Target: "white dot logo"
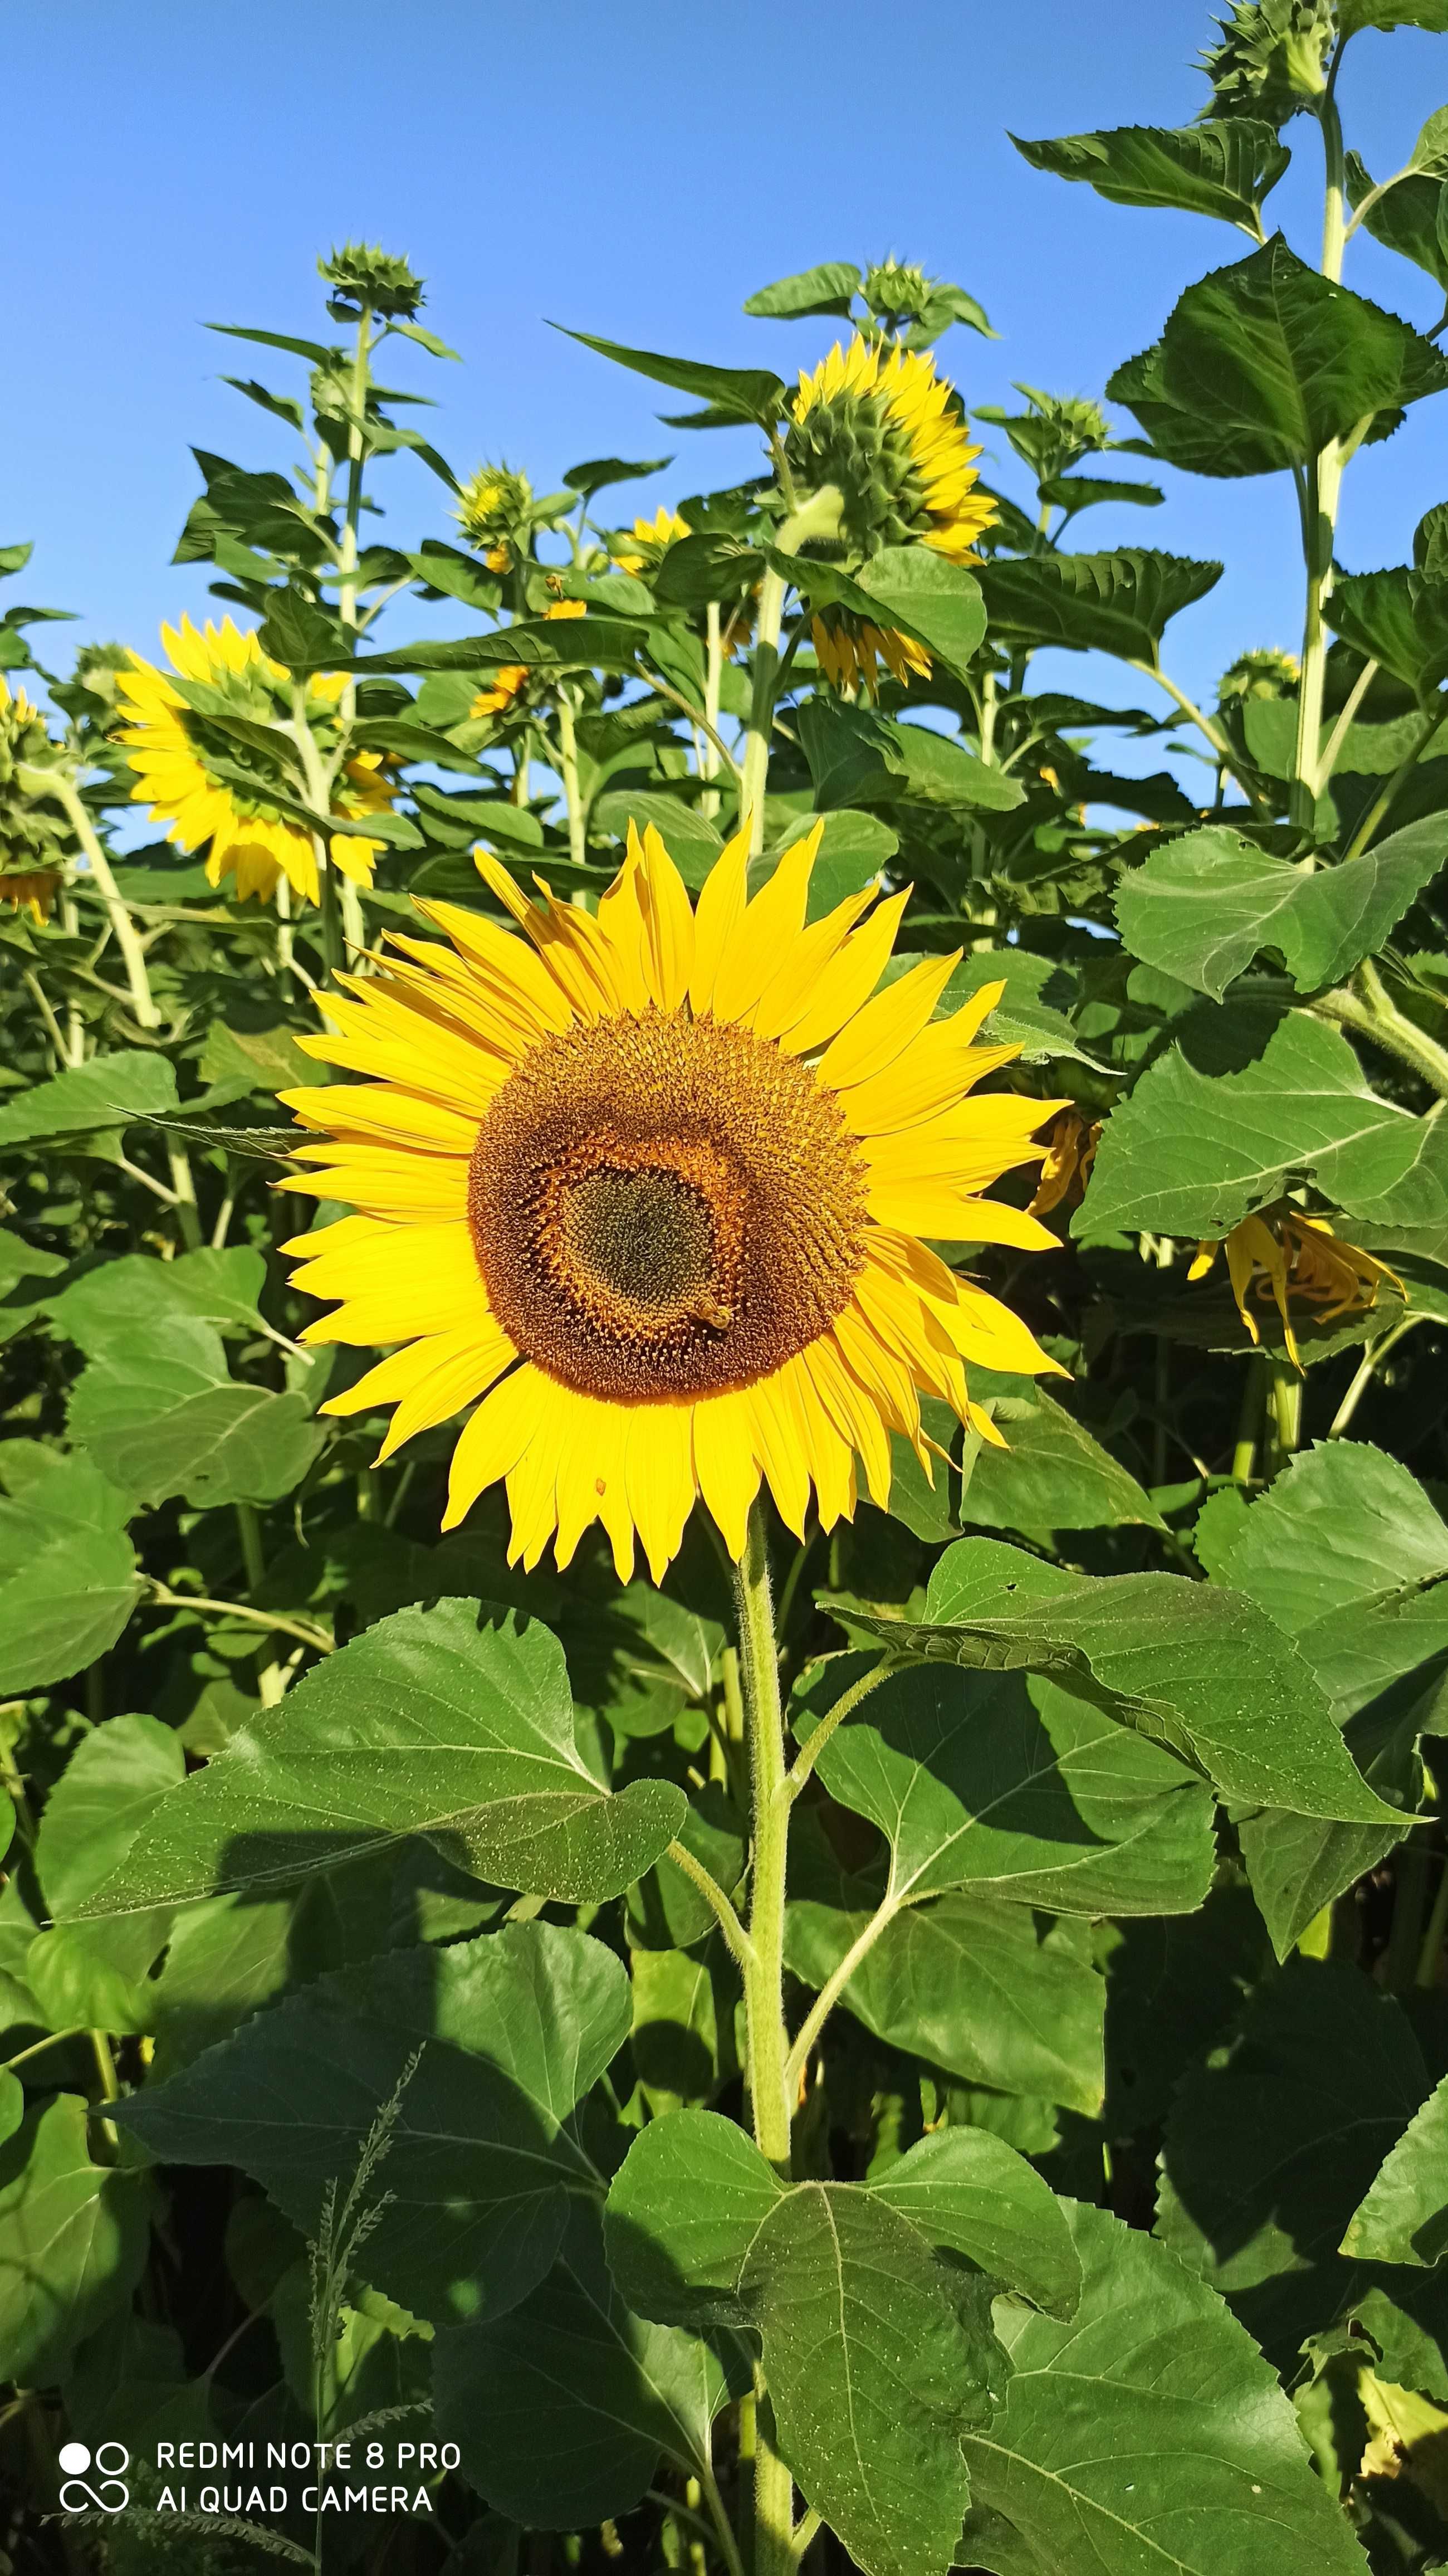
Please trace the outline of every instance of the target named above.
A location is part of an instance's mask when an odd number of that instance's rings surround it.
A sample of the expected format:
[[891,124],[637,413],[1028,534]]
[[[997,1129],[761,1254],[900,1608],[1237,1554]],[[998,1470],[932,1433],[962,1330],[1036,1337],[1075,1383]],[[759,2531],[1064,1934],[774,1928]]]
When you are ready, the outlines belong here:
[[[129,2504],[129,2491],[121,2475],[129,2467],[129,2452],[120,2442],[101,2442],[93,2454],[83,2442],[67,2441],[58,2452],[58,2464],[63,2476],[59,2499],[63,2511],[76,2514],[94,2510],[115,2515]],[[87,2482],[87,2473],[94,2471],[95,2483]]]

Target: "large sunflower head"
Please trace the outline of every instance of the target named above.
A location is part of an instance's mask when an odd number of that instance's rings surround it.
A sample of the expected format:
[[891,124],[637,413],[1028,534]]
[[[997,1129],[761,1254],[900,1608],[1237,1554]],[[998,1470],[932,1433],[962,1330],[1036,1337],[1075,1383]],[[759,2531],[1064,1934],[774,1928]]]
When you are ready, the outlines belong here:
[[[840,494],[839,540],[851,558],[865,560],[883,547],[921,543],[959,563],[970,561],[973,544],[996,517],[996,502],[976,489],[979,446],[972,444],[952,385],[938,376],[931,355],[855,335],[847,350],[837,344],[813,373],[802,373],[784,440],[792,481],[802,495],[830,487]],[[832,605],[814,616],[812,633],[821,668],[836,686],[874,691],[881,660],[901,684],[930,671],[930,655],[905,635],[868,624],[849,611]]]
[[937,374],[931,354],[867,341],[857,333],[846,350],[838,344],[812,373],[802,373],[784,441],[792,478],[802,495],[832,485],[841,493],[841,534],[855,555],[867,557],[883,547],[922,542],[956,562],[967,562],[975,542],[997,513],[993,499],[976,491],[978,446],[972,444],[954,388]]
[[328,1407],[338,1414],[395,1405],[383,1452],[474,1404],[453,1453],[446,1525],[456,1525],[485,1486],[506,1479],[515,1556],[532,1566],[552,1539],[561,1566],[597,1518],[627,1580],[637,1535],[659,1580],[700,1496],[736,1556],[761,1478],[796,1531],[814,1491],[826,1527],[854,1510],[858,1461],[875,1502],[889,1499],[891,1431],[905,1433],[929,1469],[919,1394],[941,1395],[988,1439],[999,1436],[967,1391],[969,1364],[1034,1373],[1054,1366],[1016,1315],[929,1250],[922,1236],[1046,1250],[1055,1240],[1034,1217],[981,1194],[1004,1169],[1041,1158],[1034,1134],[1063,1104],[973,1089],[1017,1049],[976,1043],[999,985],[938,1022],[932,1016],[957,959],[928,957],[879,990],[907,895],[856,894],[815,923],[805,917],[817,835],[794,846],[751,898],[745,832],[726,847],[693,909],[677,868],[649,830],[592,915],[541,890],[530,902],[490,857],[479,868],[524,935],[444,903],[419,907],[443,941],[397,936],[391,962],[325,1005],[333,1029],[302,1044],[365,1082],[283,1094],[314,1140],[287,1185],[357,1211],[292,1243],[300,1286],[339,1305],[307,1330],[311,1341],[399,1346]]
[[[271,727],[291,717],[289,673],[265,655],[254,633],[241,633],[229,618],[200,632],[185,616],[178,627],[161,629],[171,675],[133,655],[119,685],[120,707],[128,722],[116,737],[128,747],[138,782],[131,795],[169,825],[167,837],[189,851],[210,843],[205,871],[213,886],[232,876],[238,897],[271,896],[283,876],[297,895],[318,902],[319,886],[312,836],[284,812],[275,797],[289,740],[279,733],[276,756],[231,728],[228,718]],[[346,761],[332,793],[332,816],[350,820],[389,809],[397,793],[379,754],[365,750]],[[320,673],[307,681],[304,713],[324,755],[337,749],[344,676]],[[381,842],[337,832],[329,840],[331,864],[353,881],[369,886]]]

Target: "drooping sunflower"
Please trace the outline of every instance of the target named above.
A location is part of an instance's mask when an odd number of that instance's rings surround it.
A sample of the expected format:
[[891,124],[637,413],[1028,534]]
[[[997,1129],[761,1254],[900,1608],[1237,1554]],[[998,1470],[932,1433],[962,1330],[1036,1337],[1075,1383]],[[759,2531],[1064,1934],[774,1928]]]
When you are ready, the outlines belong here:
[[1207,1276],[1223,1249],[1234,1298],[1251,1342],[1259,1345],[1261,1336],[1253,1304],[1276,1303],[1286,1348],[1295,1366],[1302,1367],[1291,1312],[1295,1300],[1326,1323],[1373,1308],[1383,1281],[1390,1281],[1406,1301],[1408,1292],[1398,1274],[1385,1263],[1335,1233],[1329,1221],[1284,1202],[1243,1219],[1223,1238],[1200,1242],[1188,1274],[1190,1283]]
[[49,797],[36,798],[23,782],[25,770],[51,766],[57,752],[42,711],[19,686],[13,694],[0,677],[0,901],[27,912],[39,926],[49,919],[56,893],[64,881],[66,857],[75,849],[73,832]]
[[[851,557],[863,561],[882,548],[922,543],[956,563],[968,562],[976,540],[998,515],[994,500],[977,490],[979,446],[972,443],[952,385],[937,375],[932,356],[855,335],[847,350],[838,344],[811,374],[802,371],[784,447],[792,480],[802,495],[833,486],[841,495],[840,536]],[[813,619],[813,638],[822,669],[837,685],[875,687],[877,660],[883,660],[902,684],[931,668],[928,653],[900,633],[866,624],[849,611],[831,606]]]
[[[166,674],[134,653],[118,684],[121,711],[131,720],[117,738],[128,747],[138,782],[131,796],[169,824],[167,837],[188,851],[210,842],[205,873],[214,886],[234,876],[238,897],[270,897],[283,876],[297,895],[315,903],[320,897],[312,835],[283,812],[267,791],[277,786],[287,741],[279,738],[277,763],[269,767],[266,754],[209,719],[205,704],[193,704]],[[177,628],[163,626],[162,638],[174,677],[215,699],[214,712],[268,725],[291,717],[291,676],[264,653],[254,633],[241,633],[230,618],[199,631],[185,615]],[[389,809],[397,795],[379,753],[365,750],[349,758],[332,796],[332,815],[350,820]],[[324,755],[337,746],[337,708],[347,682],[341,674],[318,674],[306,682],[305,715]],[[338,832],[329,841],[330,863],[355,882],[368,887],[381,842]]]
[[636,1532],[659,1580],[700,1495],[736,1557],[762,1476],[789,1526],[802,1529],[812,1482],[825,1526],[854,1511],[857,1456],[874,1501],[889,1499],[891,1430],[905,1432],[928,1467],[919,1391],[941,1395],[988,1440],[1000,1437],[967,1390],[969,1363],[1034,1374],[1057,1367],[1015,1314],[928,1249],[921,1236],[1047,1250],[1056,1239],[1027,1213],[979,1194],[1006,1169],[1041,1158],[1034,1134],[1063,1103],[971,1091],[1018,1049],[975,1042],[1002,986],[986,987],[949,1018],[931,1019],[957,957],[928,957],[878,991],[908,894],[856,893],[816,923],[805,918],[817,833],[788,850],[759,893],[747,895],[747,832],[730,841],[693,909],[676,867],[650,829],[591,915],[541,889],[535,904],[483,853],[477,865],[526,938],[480,914],[439,903],[418,906],[449,945],[395,935],[391,960],[325,1008],[334,1030],[300,1043],[368,1081],[282,1094],[304,1126],[324,1131],[285,1184],[358,1211],[290,1243],[306,1292],[343,1302],[307,1329],[311,1342],[401,1344],[327,1409],[396,1406],[381,1455],[476,1402],[454,1448],[445,1526],[456,1525],[485,1486],[506,1478],[514,1555],[532,1567],[551,1538],[562,1566],[597,1518],[628,1580]]
[[[505,665],[493,670],[483,688],[475,695],[468,708],[469,720],[478,720],[505,715],[517,708],[535,675],[533,667],[528,665]],[[586,615],[586,603],[581,600],[555,600],[546,607],[545,615],[547,620],[571,620]]]

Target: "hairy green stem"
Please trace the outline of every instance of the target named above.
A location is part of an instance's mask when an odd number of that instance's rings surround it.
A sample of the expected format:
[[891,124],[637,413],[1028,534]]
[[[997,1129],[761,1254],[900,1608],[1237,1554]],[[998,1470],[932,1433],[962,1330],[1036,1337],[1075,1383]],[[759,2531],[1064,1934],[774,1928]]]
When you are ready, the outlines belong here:
[[[756,2144],[783,2180],[791,2173],[791,2109],[786,2070],[788,2044],[783,2002],[783,1949],[790,1797],[786,1774],[783,1716],[763,1510],[757,1500],[749,1514],[744,1553],[734,1573],[740,1660],[751,1760],[753,1817],[749,1935],[751,1956],[744,1968],[749,2096]],[[784,2576],[792,2564],[793,2490],[790,2473],[774,2446],[766,2408],[758,2422],[754,2477],[754,2576]]]
[[[27,793],[52,797],[62,807],[84,853],[95,886],[104,907],[124,965],[134,1017],[144,1029],[159,1030],[163,1017],[153,995],[143,945],[130,913],[119,892],[109,861],[73,781],[60,769],[37,769],[24,764],[17,766],[16,780]],[[186,1249],[199,1248],[202,1239],[194,1182],[184,1144],[168,1136],[165,1144],[178,1223]]]
[[334,1652],[334,1641],[317,1627],[282,1614],[212,1597],[177,1593],[154,1578],[147,1578],[151,1598],[149,1606],[189,1611],[237,1620],[241,1623],[290,1636],[317,1653]]
[[1448,1053],[1394,1005],[1372,960],[1365,960],[1357,971],[1353,987],[1345,987],[1317,997],[1310,1006],[1314,1014],[1361,1034],[1411,1068],[1443,1099],[1448,1099]]
[[854,1972],[898,1914],[906,1900],[889,1893],[841,1959],[816,1998],[786,2061],[786,2078],[792,2090],[797,2089],[811,2053],[829,2017]]
[[770,745],[779,674],[779,643],[786,588],[784,577],[769,568],[760,585],[754,663],[752,700],[741,779],[740,822],[749,822],[751,860],[763,852],[765,804]]
[[560,770],[564,791],[571,863],[581,870],[586,864],[586,820],[580,792],[575,711],[572,697],[566,685],[559,685],[556,700],[559,724]]
[[1424,1313],[1411,1313],[1369,1345],[1329,1428],[1328,1438],[1338,1438],[1344,1436],[1378,1368],[1395,1345],[1410,1332],[1429,1319]]

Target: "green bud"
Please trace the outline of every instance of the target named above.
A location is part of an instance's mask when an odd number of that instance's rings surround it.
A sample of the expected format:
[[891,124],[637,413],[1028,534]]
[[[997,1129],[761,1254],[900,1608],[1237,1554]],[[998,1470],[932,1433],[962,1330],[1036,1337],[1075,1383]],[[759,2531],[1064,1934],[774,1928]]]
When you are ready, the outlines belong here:
[[356,321],[364,306],[381,319],[412,319],[424,300],[424,282],[412,273],[406,260],[360,243],[350,243],[317,264],[320,275],[334,288],[327,307],[334,320]]

